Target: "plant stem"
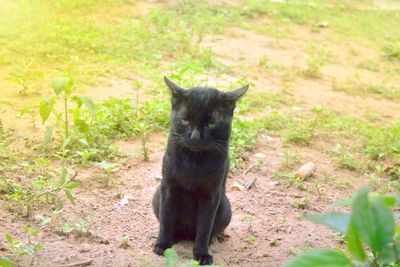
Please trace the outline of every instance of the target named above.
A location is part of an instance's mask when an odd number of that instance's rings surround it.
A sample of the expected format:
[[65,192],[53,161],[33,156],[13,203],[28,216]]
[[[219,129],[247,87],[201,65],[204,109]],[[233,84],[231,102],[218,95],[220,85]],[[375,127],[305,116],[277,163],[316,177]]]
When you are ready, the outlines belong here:
[[65,111],[64,109],[65,115],[65,133],[67,139],[69,135],[68,129],[69,131],[68,126],[68,108],[67,95],[65,91],[64,94],[64,107]]

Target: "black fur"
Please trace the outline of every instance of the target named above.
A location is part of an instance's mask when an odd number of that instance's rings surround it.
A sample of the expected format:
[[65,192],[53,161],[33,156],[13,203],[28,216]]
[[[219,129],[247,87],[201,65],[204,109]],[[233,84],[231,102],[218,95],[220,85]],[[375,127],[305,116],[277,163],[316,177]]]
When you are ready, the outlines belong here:
[[155,215],[160,222],[160,228],[158,238],[153,251],[162,256],[165,250],[180,240],[194,240],[193,257],[202,265],[213,263],[212,257],[207,251],[212,238],[224,231],[231,219],[231,205],[225,194],[225,185],[229,166],[228,149],[232,118],[236,100],[247,91],[248,85],[232,92],[224,93],[212,88],[195,88],[184,90],[165,78],[166,83],[172,92],[172,112],[171,125],[167,148],[163,161],[162,175],[163,179],[153,198],[153,207]]

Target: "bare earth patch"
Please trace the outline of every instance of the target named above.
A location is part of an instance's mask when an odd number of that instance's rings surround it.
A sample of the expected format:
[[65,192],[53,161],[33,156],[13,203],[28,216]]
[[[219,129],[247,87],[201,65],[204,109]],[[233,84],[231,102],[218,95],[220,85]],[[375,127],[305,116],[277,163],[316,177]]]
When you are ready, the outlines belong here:
[[[335,239],[335,233],[324,227],[310,223],[302,219],[304,212],[323,212],[333,201],[347,196],[347,192],[333,187],[327,182],[315,187],[315,179],[323,179],[328,173],[337,179],[350,180],[351,173],[337,169],[329,159],[309,148],[299,148],[302,157],[301,163],[311,160],[317,164],[318,168],[316,175],[304,183],[306,189],[302,190],[287,186],[283,181],[272,178],[272,174],[281,168],[283,159],[281,154],[285,149],[279,138],[268,139],[261,138],[258,148],[244,157],[248,166],[255,166],[255,162],[260,160],[260,155],[254,156],[257,152],[263,154],[263,164],[258,168],[249,168],[247,174],[241,172],[231,173],[227,185],[229,198],[233,207],[233,219],[226,232],[227,236],[223,242],[215,241],[210,248],[216,263],[228,266],[280,266],[301,248],[341,246]],[[76,178],[80,185],[76,193],[77,206],[73,208],[69,207],[50,226],[44,227],[38,238],[47,246],[41,253],[40,266],[60,266],[92,260],[92,266],[163,266],[164,259],[154,254],[151,250],[158,232],[158,223],[152,211],[151,198],[159,183],[163,152],[160,143],[167,136],[156,135],[150,147],[153,151],[148,162],[144,162],[139,159],[132,159],[125,163],[118,173],[116,178],[121,184],[107,189],[99,181],[101,172],[94,170],[85,171]],[[87,218],[91,216],[95,223],[91,230],[92,234],[80,236],[76,234],[64,235],[61,231],[62,225],[73,219]],[[21,235],[20,227],[27,224],[35,228],[40,228],[40,223],[7,217],[0,219],[0,233],[9,232],[17,238]],[[174,247],[183,258],[192,258],[192,242],[182,242]],[[248,191],[240,191],[231,186],[236,183],[244,184],[255,177],[256,181]],[[127,143],[120,143],[122,149],[130,152],[139,146]],[[123,249],[121,237],[129,236],[128,247]],[[309,198],[304,206],[293,204],[305,198]],[[1,212],[6,215],[6,202],[1,204]],[[123,197],[129,199],[128,203],[120,202]],[[37,213],[49,214],[48,209]]]

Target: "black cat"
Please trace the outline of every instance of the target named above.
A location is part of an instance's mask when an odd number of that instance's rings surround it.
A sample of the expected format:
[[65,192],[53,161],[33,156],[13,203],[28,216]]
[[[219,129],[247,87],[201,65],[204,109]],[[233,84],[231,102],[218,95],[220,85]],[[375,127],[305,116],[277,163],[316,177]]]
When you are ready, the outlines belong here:
[[212,257],[207,251],[212,238],[224,231],[231,219],[231,205],[225,194],[225,187],[229,164],[228,149],[232,118],[236,100],[248,90],[248,85],[234,91],[225,93],[212,88],[203,88],[197,87],[186,90],[181,88],[165,77],[165,81],[172,93],[172,114],[171,125],[167,148],[163,161],[162,175],[163,179],[153,198],[153,210],[160,223],[160,228],[158,238],[153,250],[156,254],[163,255],[164,251],[180,240],[194,240],[194,246],[193,251],[194,257],[201,265],[212,264]]

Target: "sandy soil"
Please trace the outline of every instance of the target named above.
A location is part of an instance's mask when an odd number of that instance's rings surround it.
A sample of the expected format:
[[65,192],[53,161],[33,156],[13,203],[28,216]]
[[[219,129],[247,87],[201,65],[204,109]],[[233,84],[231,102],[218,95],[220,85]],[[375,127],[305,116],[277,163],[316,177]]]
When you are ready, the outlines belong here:
[[[163,258],[153,254],[152,250],[158,231],[158,223],[151,210],[151,197],[159,183],[162,156],[166,136],[157,134],[152,136],[151,146],[153,151],[148,162],[144,162],[139,159],[129,159],[117,174],[116,179],[121,185],[105,188],[100,182],[100,171],[88,170],[76,176],[80,186],[76,193],[76,207],[67,206],[65,210],[49,227],[45,227],[37,238],[47,246],[41,254],[40,266],[66,266],[73,263],[93,260],[92,266],[162,266],[164,262]],[[214,256],[215,263],[231,266],[280,266],[301,248],[340,246],[335,233],[322,226],[315,225],[302,219],[303,212],[321,212],[328,209],[327,206],[334,201],[347,196],[347,192],[329,186],[329,181],[316,188],[312,180],[305,182],[305,190],[296,189],[274,179],[271,174],[281,168],[283,159],[282,153],[285,149],[279,138],[261,138],[256,150],[245,155],[247,166],[254,166],[257,161],[263,161],[260,167],[247,169],[247,173],[241,172],[231,173],[228,182],[228,195],[233,207],[233,219],[226,232],[227,238],[222,242],[216,241],[210,246],[210,251]],[[336,169],[324,155],[308,148],[302,148],[302,158],[299,164],[312,160],[318,165],[318,171],[312,179],[325,180],[328,176],[341,180],[350,180],[353,174]],[[93,234],[88,236],[81,236],[74,234],[67,236],[62,234],[60,230],[63,224],[71,220],[92,216],[95,223],[91,230]],[[9,216],[0,218],[0,232],[9,232],[18,238],[21,234],[19,230],[23,225],[29,225],[35,228],[41,228],[39,223]],[[174,246],[182,258],[191,259],[192,242],[184,242]],[[137,151],[138,145],[134,141],[126,143],[120,142],[121,148],[128,152]],[[256,180],[251,188],[243,191],[237,190],[234,184],[243,184],[255,178]],[[296,207],[294,203],[307,196],[311,198],[305,207]],[[121,248],[122,236],[129,236],[129,247]],[[7,214],[7,204],[3,202],[0,209],[2,214]],[[129,202],[125,204],[119,203],[124,196],[128,196]],[[49,215],[48,209],[35,213]]]

